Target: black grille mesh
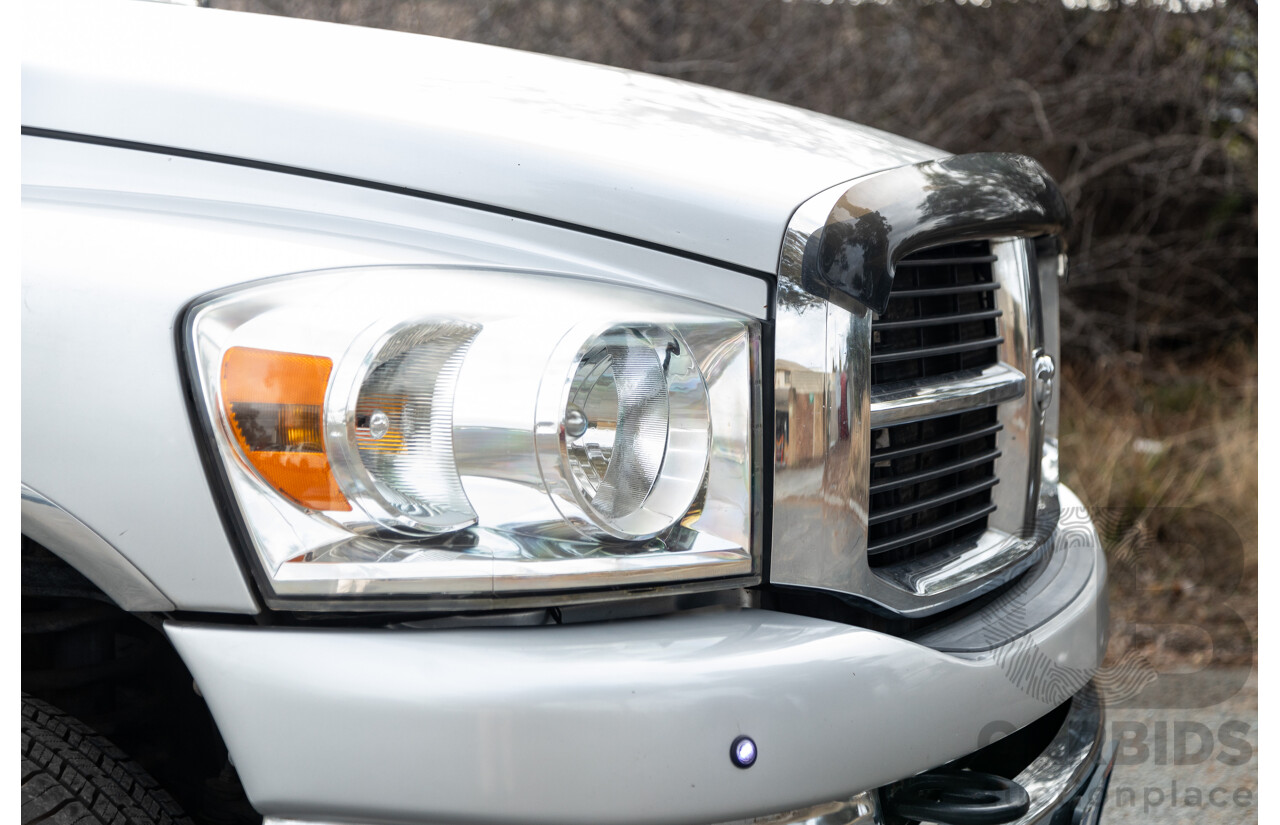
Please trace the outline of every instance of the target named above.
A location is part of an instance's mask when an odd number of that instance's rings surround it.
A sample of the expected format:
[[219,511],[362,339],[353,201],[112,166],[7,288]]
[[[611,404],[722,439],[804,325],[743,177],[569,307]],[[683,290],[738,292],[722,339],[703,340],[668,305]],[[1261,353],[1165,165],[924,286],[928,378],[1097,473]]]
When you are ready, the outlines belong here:
[[996,434],[1000,428],[994,406],[977,410],[872,430],[869,562],[873,567],[905,561],[936,552],[968,536],[979,534],[986,529],[988,515],[996,508],[991,499],[991,489],[998,481],[994,473]]
[[970,242],[929,249],[903,259],[896,267],[891,296],[886,312],[873,323],[871,357],[873,385],[943,375],[963,369],[979,368],[996,363],[999,338],[996,319],[1002,314],[996,307],[992,266],[995,259],[988,242]]
[[[995,406],[872,430],[870,520],[868,555],[872,568],[943,554],[960,541],[983,533],[994,507],[991,491],[995,484],[996,434],[1000,428]],[[940,378],[960,370],[978,368],[997,363],[1000,338],[992,266],[995,259],[987,242],[968,242],[933,248],[906,258],[897,265],[888,310],[872,324],[872,387],[899,381]]]

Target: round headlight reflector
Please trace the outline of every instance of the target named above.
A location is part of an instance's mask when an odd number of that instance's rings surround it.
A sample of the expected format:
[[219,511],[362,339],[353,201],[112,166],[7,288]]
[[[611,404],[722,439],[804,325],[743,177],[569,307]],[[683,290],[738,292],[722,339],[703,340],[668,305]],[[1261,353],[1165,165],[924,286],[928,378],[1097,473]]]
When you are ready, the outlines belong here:
[[687,344],[674,329],[653,325],[633,326],[617,325],[590,339],[579,351],[559,409],[559,469],[576,505],[595,528],[610,536],[627,539],[650,537],[672,526],[686,514],[704,483],[710,440],[710,415],[707,389]]
[[409,535],[449,532],[475,524],[477,518],[463,490],[454,461],[452,437],[453,390],[465,352],[481,327],[448,319],[401,324],[354,363],[349,363],[333,384],[341,396],[328,405],[330,445],[337,479],[345,494],[380,526]]

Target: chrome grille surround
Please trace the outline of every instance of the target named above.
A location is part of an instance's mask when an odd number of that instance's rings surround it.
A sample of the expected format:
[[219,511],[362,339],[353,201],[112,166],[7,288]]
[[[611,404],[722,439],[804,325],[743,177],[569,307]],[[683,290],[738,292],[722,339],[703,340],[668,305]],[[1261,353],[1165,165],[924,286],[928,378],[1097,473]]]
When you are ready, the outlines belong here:
[[[1042,431],[1046,413],[1037,408],[1029,391],[1034,359],[1048,345],[1056,357],[1056,340],[1047,341],[1036,307],[1044,244],[1029,239],[1059,236],[1066,221],[1066,209],[1052,181],[1034,161],[1011,155],[967,155],[895,169],[826,190],[799,207],[787,230],[780,259],[775,341],[774,416],[775,420],[774,511],[770,582],[835,592],[905,616],[927,616],[994,589],[1030,567],[1046,552],[1057,517],[1056,476],[1042,485],[1042,466],[1054,465]],[[972,418],[988,409],[990,432],[969,435],[970,447],[948,453],[942,465],[917,470],[958,472],[956,486],[927,495],[922,504],[944,508],[959,501],[985,521],[980,530],[953,532],[920,552],[900,554],[876,539],[887,519],[911,519],[912,507],[884,506],[885,483],[898,484],[897,473],[873,472],[873,433],[939,430],[949,417]],[[940,353],[901,345],[890,359],[877,358],[873,332],[880,323],[897,323],[889,309],[895,269],[931,259],[921,251],[971,240],[989,243],[992,286],[978,289],[990,295],[993,305],[955,305],[960,318],[936,323],[997,325],[993,334],[947,341],[945,335],[921,334],[921,341],[939,343]],[[993,350],[940,375],[924,367],[917,376],[873,383],[876,364]],[[976,455],[995,469],[967,474]]]

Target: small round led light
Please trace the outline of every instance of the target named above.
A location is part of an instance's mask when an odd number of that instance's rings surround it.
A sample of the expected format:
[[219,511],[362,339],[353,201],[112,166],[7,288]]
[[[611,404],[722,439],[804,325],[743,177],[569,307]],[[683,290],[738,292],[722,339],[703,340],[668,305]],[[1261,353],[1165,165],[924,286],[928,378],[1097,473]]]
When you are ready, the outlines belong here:
[[731,760],[736,767],[744,769],[751,767],[756,761],[758,754],[756,743],[749,736],[740,736],[733,740],[730,751]]

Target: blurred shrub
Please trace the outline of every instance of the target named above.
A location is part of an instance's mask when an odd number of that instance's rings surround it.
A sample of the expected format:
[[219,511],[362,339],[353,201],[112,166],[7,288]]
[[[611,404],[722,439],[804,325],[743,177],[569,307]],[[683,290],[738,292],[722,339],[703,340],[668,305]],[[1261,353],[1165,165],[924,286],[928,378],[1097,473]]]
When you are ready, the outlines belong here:
[[1063,301],[1067,350],[1094,356],[1130,350],[1209,355],[1236,341],[1255,341],[1257,308],[1257,3],[1239,1],[1184,14],[1141,0],[1104,10],[1068,8],[1059,0],[993,1],[984,6],[919,0],[853,3],[768,0],[378,0],[327,2],[296,0],[215,0],[214,5],[421,32],[588,60],[732,89],[865,123],[955,152],[1014,151],[1037,157],[1059,181],[1076,220],[1070,236],[1073,276]]

